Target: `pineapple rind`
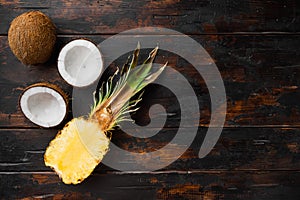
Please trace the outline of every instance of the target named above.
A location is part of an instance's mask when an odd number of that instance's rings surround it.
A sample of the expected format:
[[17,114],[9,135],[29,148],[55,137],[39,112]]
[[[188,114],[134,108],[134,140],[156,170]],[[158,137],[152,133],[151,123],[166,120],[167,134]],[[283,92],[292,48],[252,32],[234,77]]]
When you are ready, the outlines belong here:
[[126,120],[125,113],[135,111],[134,106],[139,102],[141,98],[133,102],[128,104],[131,97],[141,90],[147,85],[155,80],[165,68],[167,64],[154,73],[150,72],[151,66],[158,49],[157,47],[151,52],[146,60],[140,68],[131,70],[137,66],[137,59],[140,48],[139,44],[134,52],[132,60],[129,66],[123,68],[121,74],[122,76],[115,86],[112,85],[113,75],[109,80],[99,91],[99,100],[95,101],[88,119],[80,118],[76,118],[69,122],[50,144],[46,151],[44,158],[46,166],[49,166],[54,169],[66,184],[78,184],[91,174],[94,169],[101,161],[108,150],[110,139],[104,134],[111,130],[121,121]]
[[69,184],[78,184],[90,175],[94,169],[101,161],[108,150],[109,144],[109,139],[100,128],[98,122],[91,120],[87,120],[83,118],[75,118],[69,122],[50,144],[45,153],[44,159],[46,166],[52,167],[61,178],[64,183]]

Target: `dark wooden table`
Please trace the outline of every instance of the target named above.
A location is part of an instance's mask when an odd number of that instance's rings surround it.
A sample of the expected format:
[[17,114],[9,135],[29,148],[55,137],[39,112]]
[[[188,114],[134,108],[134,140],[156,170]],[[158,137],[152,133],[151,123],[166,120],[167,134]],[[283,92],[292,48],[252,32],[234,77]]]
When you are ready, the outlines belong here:
[[[0,174],[0,199],[231,199],[300,199],[300,46],[300,5],[298,0],[270,0],[266,1],[250,0],[241,1],[231,0],[217,0],[213,1],[201,0],[155,0],[131,1],[127,0],[95,1],[80,1],[54,0],[37,1],[23,0],[17,1],[1,0],[0,5]],[[199,159],[198,152],[208,127],[211,114],[209,93],[201,76],[197,75],[191,65],[177,55],[160,50],[158,60],[162,61],[167,59],[172,67],[179,70],[189,81],[197,94],[200,105],[201,115],[197,136],[186,152],[175,162],[161,170],[149,173],[143,172],[138,173],[120,172],[100,164],[92,175],[83,183],[75,186],[63,184],[59,179],[43,162],[43,153],[49,142],[63,125],[50,129],[39,128],[24,117],[18,105],[18,99],[25,87],[38,82],[48,82],[58,85],[71,97],[73,89],[59,76],[56,65],[57,54],[64,44],[75,38],[87,38],[98,43],[117,33],[134,28],[153,26],[169,28],[188,35],[204,47],[215,61],[224,81],[227,98],[227,116],[222,135],[213,149],[205,158]],[[48,63],[37,66],[25,66],[14,57],[8,45],[7,33],[11,19],[28,10],[40,10],[49,16],[57,26],[58,34],[57,48],[53,57]],[[177,115],[169,117],[166,125],[161,133],[154,139],[135,139],[117,130],[112,141],[125,150],[140,152],[152,151],[166,145],[176,132],[180,120]],[[153,86],[146,88],[147,102],[142,103],[142,112],[137,113],[137,123],[148,124],[147,105],[161,103],[172,112],[180,112],[180,108],[171,103],[170,96]],[[121,57],[114,65],[118,65],[123,61]],[[72,118],[71,111],[66,121]]]

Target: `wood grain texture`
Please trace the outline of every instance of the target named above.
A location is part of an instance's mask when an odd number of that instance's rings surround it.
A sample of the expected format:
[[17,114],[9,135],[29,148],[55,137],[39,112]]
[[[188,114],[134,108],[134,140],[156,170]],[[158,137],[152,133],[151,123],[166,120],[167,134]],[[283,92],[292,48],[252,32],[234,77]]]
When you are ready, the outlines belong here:
[[[189,171],[198,170],[300,170],[300,131],[297,129],[273,128],[228,128],[224,129],[218,142],[209,155],[202,159],[198,159],[198,151],[202,145],[203,139],[207,132],[207,128],[200,128],[196,137],[185,153],[171,165],[165,167],[160,171],[177,170],[185,170]],[[44,152],[50,141],[55,137],[57,130],[19,129],[0,130],[1,137],[0,146],[1,150],[0,159],[0,171],[51,171],[50,168],[45,167],[43,159]],[[126,151],[140,153],[145,153],[157,150],[168,144],[176,134],[178,130],[174,128],[165,128],[161,130],[157,130],[158,134],[150,138],[143,139],[134,137],[127,134],[120,130],[114,131],[112,141],[115,144]],[[108,170],[113,170],[101,164],[95,171],[103,173]],[[172,146],[175,153],[181,145],[176,143]],[[190,129],[185,127],[184,132],[189,135]],[[129,163],[138,163],[138,160],[128,160]],[[161,162],[167,162],[162,156]],[[148,167],[152,164],[149,160]],[[111,151],[110,156],[115,155]],[[169,155],[169,157],[174,157],[174,155]]]
[[27,0],[19,0],[15,1],[2,1],[0,9],[0,34],[6,34],[12,19],[24,12],[34,9],[40,9],[52,18],[58,29],[58,34],[112,34],[138,27],[155,26],[170,28],[188,34],[228,33],[249,32],[288,32],[290,33],[299,32],[300,22],[298,0],[292,0],[280,1],[274,0],[264,1],[254,0],[238,1],[232,0],[228,1],[218,0],[213,1],[201,0],[189,0],[185,1],[173,0],[157,0],[153,1],[149,0],[137,1],[138,2],[116,0],[110,1],[96,1],[90,0],[73,2],[56,0],[52,1],[49,0],[40,2]]
[[158,173],[150,174],[120,174],[116,173],[102,174],[98,174],[88,178],[86,181],[79,185],[73,186],[68,186],[61,183],[57,176],[52,173],[0,173],[1,180],[7,180],[5,183],[1,182],[2,191],[0,193],[2,199],[85,199],[89,200],[100,199],[173,199],[210,199],[215,200],[220,199],[224,200],[241,199],[254,199],[267,200],[271,198],[275,200],[288,199],[299,199],[300,193],[298,189],[300,185],[300,171],[294,171],[289,172],[281,171],[250,172],[236,171],[212,171],[208,173],[204,172],[188,173],[187,172],[162,174]]
[[[117,0],[104,1],[88,0],[83,1],[53,0],[36,1],[26,0],[2,0],[0,6],[0,199],[140,199],[194,199],[209,200],[256,199],[263,200],[300,199],[300,131],[300,92],[299,88],[300,50],[300,5],[298,0],[270,1],[251,0],[240,1],[234,0],[145,0],[139,1]],[[56,61],[60,50],[67,42],[77,38],[86,38],[98,44],[114,34],[134,28],[139,28],[148,26],[162,27],[172,29],[188,35],[205,48],[216,64],[224,81],[227,98],[227,113],[225,125],[220,138],[214,148],[205,158],[199,159],[198,153],[210,123],[211,109],[210,95],[204,81],[195,68],[183,58],[171,52],[160,50],[156,62],[163,63],[168,60],[170,66],[177,70],[188,80],[197,95],[200,108],[200,121],[192,121],[198,128],[197,136],[183,155],[172,164],[160,170],[153,172],[134,171],[130,172],[119,172],[102,164],[98,166],[92,175],[79,186],[64,185],[52,171],[44,166],[43,155],[48,144],[65,122],[72,118],[72,106],[64,123],[54,129],[42,129],[33,124],[23,116],[18,105],[19,96],[27,86],[39,82],[48,82],[58,85],[69,95],[71,105],[75,102],[72,98],[73,88],[62,79],[57,70]],[[40,10],[49,16],[57,27],[58,37],[55,52],[48,63],[36,66],[23,66],[13,55],[8,47],[7,34],[10,23],[14,17],[31,10]],[[146,88],[140,110],[132,116],[140,126],[164,120],[163,115],[148,116],[150,106],[154,104],[162,104],[169,114],[164,128],[151,128],[159,133],[147,139],[135,138],[118,129],[113,134],[112,142],[123,149],[131,152],[142,153],[154,151],[163,147],[176,135],[181,119],[193,120],[195,116],[180,116],[180,108],[173,93],[167,89],[156,85],[151,85]],[[128,55],[122,55],[110,65],[110,71],[122,65]],[[180,35],[164,31],[158,34],[180,41]],[[176,75],[169,73],[162,76],[167,79],[176,80]],[[104,52],[104,61],[110,61],[110,55]],[[184,127],[185,134],[189,134],[192,127]],[[188,50],[188,45],[181,44],[182,50]],[[145,58],[147,51],[143,49],[141,56]],[[122,36],[125,40],[135,35]],[[144,34],[138,37],[148,37]]]
[[[206,49],[216,63],[222,76],[225,86],[227,98],[227,116],[225,126],[229,127],[236,126],[249,126],[253,127],[262,126],[300,126],[300,104],[297,100],[300,96],[299,86],[300,60],[299,52],[300,36],[264,36],[240,35],[236,36],[230,35],[212,35],[208,36],[191,36]],[[56,67],[57,51],[67,42],[77,37],[75,36],[58,37],[56,56],[46,64],[38,66],[23,66],[12,54],[7,43],[7,37],[1,36],[0,62],[1,64],[0,73],[1,96],[0,103],[0,127],[7,128],[27,127],[32,128],[37,127],[28,121],[22,114],[18,105],[19,96],[26,87],[37,82],[49,82],[59,85],[71,98],[73,88],[66,83],[59,75]],[[208,126],[210,118],[210,96],[204,81],[194,67],[181,57],[166,51],[160,51],[156,62],[163,63],[167,60],[172,67],[185,76],[197,94],[201,117],[198,125]],[[141,113],[148,112],[149,104],[161,104],[165,106],[168,112],[176,114],[169,121],[166,127],[177,127],[180,119],[180,106],[174,102],[177,98],[164,88],[156,86],[151,86],[146,89],[145,96],[146,102],[142,103]],[[86,36],[97,44],[109,36]],[[128,55],[123,55],[110,66],[121,66]],[[166,74],[161,77],[172,80],[177,84],[181,84],[174,74]],[[147,123],[148,118],[138,115],[141,123]],[[162,116],[154,116],[153,120],[161,121]],[[179,41],[181,36],[170,36]],[[105,60],[109,60],[109,55],[104,55]],[[188,94],[183,90],[182,95]],[[144,57],[148,51],[144,51]],[[185,116],[190,118],[194,116]]]

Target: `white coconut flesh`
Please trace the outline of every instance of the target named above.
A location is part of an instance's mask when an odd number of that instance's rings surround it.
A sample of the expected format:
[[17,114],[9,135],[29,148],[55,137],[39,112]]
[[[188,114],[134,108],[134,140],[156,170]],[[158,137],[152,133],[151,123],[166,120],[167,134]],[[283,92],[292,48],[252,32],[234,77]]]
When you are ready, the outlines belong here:
[[98,48],[93,43],[83,39],[79,39],[70,42],[62,49],[59,55],[58,60],[58,68],[59,72],[66,82],[74,86],[78,87],[82,87],[87,86],[95,82],[102,73],[103,65],[103,60],[100,52]]
[[61,94],[54,89],[43,86],[37,86],[30,88],[24,92],[20,99],[20,106],[22,111],[27,118],[34,123],[40,126],[45,127],[53,127],[58,125],[62,122],[66,115],[67,110],[67,106],[66,102]]

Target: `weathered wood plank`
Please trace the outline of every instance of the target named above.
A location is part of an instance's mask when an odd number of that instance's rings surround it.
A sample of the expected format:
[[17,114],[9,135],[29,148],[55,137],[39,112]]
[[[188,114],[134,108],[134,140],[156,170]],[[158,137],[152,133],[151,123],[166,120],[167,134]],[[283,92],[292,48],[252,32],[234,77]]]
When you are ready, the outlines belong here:
[[[267,36],[245,35],[238,36],[228,35],[213,35],[209,36],[191,36],[208,51],[216,63],[224,81],[227,97],[227,117],[225,126],[300,126],[299,98],[300,94],[299,86],[300,60],[299,52],[300,36]],[[7,37],[3,36],[0,39],[0,86],[0,127],[37,127],[28,121],[22,114],[18,105],[19,96],[24,89],[31,84],[38,82],[49,82],[59,85],[67,94],[72,95],[72,88],[59,76],[56,65],[57,51],[68,41],[77,37],[75,36],[58,37],[57,49],[52,59],[46,64],[38,66],[23,66],[12,54],[7,43]],[[185,76],[194,89],[197,95],[201,113],[200,126],[208,126],[210,117],[210,97],[206,86],[202,78],[194,68],[188,62],[176,55],[165,51],[160,51],[156,62],[164,63],[167,59],[171,66]],[[146,112],[149,104],[157,103],[165,105],[169,113],[175,113],[167,127],[177,127],[180,119],[180,107],[174,102],[175,96],[162,87],[151,86],[146,89],[145,96],[146,101],[143,105],[138,120],[142,123],[147,123],[148,119],[140,115]],[[109,36],[88,36],[94,43],[99,43]],[[122,55],[112,66],[121,66],[128,55]],[[164,78],[177,80],[173,74],[165,74]],[[153,120],[162,120],[160,116],[155,116]],[[109,55],[104,55],[105,60],[109,60]],[[180,40],[180,36],[169,36],[175,38]],[[125,39],[132,36],[124,36]],[[147,54],[146,50],[142,56]]]
[[[0,79],[0,199],[229,199],[300,199],[300,158],[300,136],[298,128],[300,124],[299,83],[300,9],[298,0],[277,1],[273,0],[266,1],[250,0],[243,1],[167,0],[129,2],[124,0],[102,1],[80,1],[75,2],[56,0],[37,1],[19,0],[17,1],[0,1]],[[188,150],[174,163],[156,172],[148,173],[136,172],[132,174],[119,172],[101,164],[87,180],[78,186],[65,186],[52,171],[44,166],[43,153],[49,142],[63,124],[56,129],[40,129],[25,118],[18,107],[18,98],[24,88],[33,83],[46,81],[59,85],[70,97],[71,103],[72,88],[60,78],[56,68],[56,60],[59,49],[68,41],[77,37],[85,37],[97,43],[116,33],[133,28],[155,26],[170,28],[190,35],[209,52],[219,68],[226,87],[228,106],[225,128],[218,142],[209,155],[202,159],[198,159],[198,152],[206,132],[210,117],[210,97],[203,79],[192,66],[183,59],[171,53],[160,51],[157,61],[163,63],[167,58],[170,64],[188,79],[197,95],[200,106],[200,117],[198,134]],[[6,34],[13,17],[30,10],[41,10],[52,18],[58,29],[59,38],[56,51],[51,60],[46,64],[38,66],[22,66],[8,49]],[[150,122],[148,115],[149,106],[156,103],[164,105],[170,114],[164,129],[155,136],[147,139],[134,138],[118,130],[114,132],[113,142],[120,147],[131,152],[145,152],[154,151],[166,145],[175,135],[180,124],[180,108],[174,99],[174,95],[164,88],[153,85],[146,89],[141,109],[133,116],[137,123],[144,125]],[[113,63],[112,68],[122,64],[128,56],[124,55]],[[161,115],[154,115],[151,122],[163,120]],[[164,78],[175,79],[174,74],[166,74]],[[191,127],[183,129],[188,133]],[[71,111],[66,121],[73,115]],[[185,117],[193,120],[193,115]]]
[[292,171],[288,172],[284,171],[249,172],[245,171],[235,172],[226,172],[220,171],[208,172],[187,173],[183,171],[182,175],[177,173],[161,174],[99,174],[91,176],[83,183],[75,186],[65,185],[61,183],[57,176],[51,173],[13,173],[13,174],[2,172],[0,174],[0,193],[1,199],[88,199],[153,199],[220,199],[224,200],[241,199],[256,199],[265,200],[272,199],[276,200],[287,199],[300,199],[300,171]]
[[31,10],[41,10],[51,17],[56,25],[60,34],[105,34],[117,33],[133,28],[151,26],[157,26],[169,28],[188,34],[217,33],[254,32],[300,32],[300,26],[299,5],[297,0],[276,1],[278,0],[261,1],[257,0],[238,1],[234,0],[226,1],[218,0],[214,1],[200,0],[190,0],[186,1],[170,0],[164,0],[154,1],[146,0],[133,2],[117,0],[109,1],[80,1],[74,2],[58,0],[51,1],[49,0],[40,2],[27,0],[22,0],[18,1],[2,1],[0,5],[0,34],[6,34],[10,23],[14,18],[24,12]]
[[[184,154],[172,164],[160,170],[233,170],[300,170],[300,131],[296,129],[272,128],[225,128],[222,133],[217,143],[213,149],[205,158],[199,159],[198,152],[202,144],[204,136],[205,136],[208,128],[200,128],[192,144],[185,144],[190,146]],[[44,166],[43,157],[45,149],[56,134],[57,130],[30,129],[2,130],[0,132],[0,171],[52,171]],[[158,134],[150,138],[143,139],[130,136],[119,130],[113,132],[113,143],[126,151],[138,153],[156,151],[168,144],[177,133],[178,130],[174,128],[165,128],[162,130],[157,130]],[[110,171],[111,169],[101,164],[96,170],[97,172]],[[173,146],[175,153],[182,143]],[[129,163],[138,163],[138,160],[128,160]],[[191,129],[187,127],[184,131],[189,134]],[[161,157],[161,162],[167,161],[165,157]],[[149,160],[148,166],[152,164]]]

